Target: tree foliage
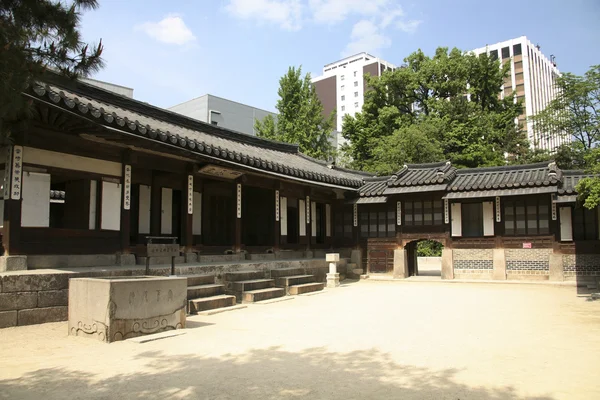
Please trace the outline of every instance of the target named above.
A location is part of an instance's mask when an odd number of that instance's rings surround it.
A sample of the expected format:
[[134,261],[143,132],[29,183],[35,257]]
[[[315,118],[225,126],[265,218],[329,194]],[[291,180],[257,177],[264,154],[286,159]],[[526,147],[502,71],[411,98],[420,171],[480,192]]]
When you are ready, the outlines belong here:
[[332,114],[326,118],[323,117],[323,106],[318,97],[315,89],[311,82],[310,74],[302,75],[301,68],[290,67],[287,72],[279,81],[280,85],[278,92],[279,98],[276,105],[279,114],[276,121],[272,116],[266,117],[263,121],[255,120],[255,127],[257,136],[284,142],[298,144],[300,151],[312,157],[325,160],[333,156],[333,147],[329,140],[334,127],[334,119],[336,115]]
[[48,68],[52,69],[70,77],[85,76],[102,68],[102,43],[91,47],[82,41],[78,28],[81,11],[98,7],[97,0],[75,0],[68,4],[64,1],[48,0],[0,0],[0,133],[4,141],[8,139],[14,119],[27,112],[27,104],[21,94],[26,87],[36,81],[41,79]]
[[368,86],[362,111],[353,117],[344,116],[342,134],[350,142],[344,149],[350,158],[352,167],[378,173],[391,173],[405,163],[411,163],[450,160],[459,167],[471,167],[501,165],[506,162],[506,154],[510,154],[515,160],[524,157],[528,150],[526,136],[514,122],[515,118],[522,113],[522,105],[514,102],[514,94],[499,98],[503,83],[509,72],[509,64],[501,66],[499,61],[485,54],[478,55],[466,54],[457,49],[438,48],[433,57],[428,57],[420,50],[406,57],[404,66],[393,71],[387,71],[380,77],[367,77]]

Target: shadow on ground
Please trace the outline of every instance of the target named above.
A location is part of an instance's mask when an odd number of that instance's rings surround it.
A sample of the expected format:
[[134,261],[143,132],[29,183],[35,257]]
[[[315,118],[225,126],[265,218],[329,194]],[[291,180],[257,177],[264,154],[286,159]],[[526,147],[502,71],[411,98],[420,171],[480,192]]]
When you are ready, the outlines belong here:
[[[64,399],[68,398],[107,399],[203,398],[220,399],[279,399],[283,398],[304,399],[362,399],[366,398],[383,399],[477,399],[484,400],[517,399],[551,399],[551,397],[519,397],[512,387],[491,388],[470,387],[455,381],[456,370],[435,371],[394,363],[387,354],[374,350],[367,350],[344,353],[327,352],[322,348],[314,348],[296,353],[274,348],[260,349],[238,355],[229,354],[218,358],[189,355],[176,356],[152,351],[142,353],[137,356],[144,365],[140,370],[122,374],[116,372],[124,368],[115,368],[115,376],[106,378],[69,369],[40,369],[19,379],[0,381],[0,397],[14,399]],[[115,360],[115,367],[121,363]]]

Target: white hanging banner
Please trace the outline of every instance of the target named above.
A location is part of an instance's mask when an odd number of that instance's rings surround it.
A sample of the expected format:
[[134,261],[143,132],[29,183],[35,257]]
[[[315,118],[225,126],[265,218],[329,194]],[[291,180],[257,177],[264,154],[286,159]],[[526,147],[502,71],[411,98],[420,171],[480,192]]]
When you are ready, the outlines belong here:
[[123,203],[125,211],[126,210],[130,210],[131,200],[131,179],[132,169],[131,165],[125,165],[124,184],[124,199]]
[[397,201],[397,225],[401,225],[402,214],[401,211],[401,202],[399,201]]
[[496,206],[496,222],[501,222],[501,203],[500,198],[498,195],[495,200]]
[[311,221],[311,213],[310,215],[311,207],[310,196],[306,196],[306,222],[308,225]]
[[242,185],[238,183],[237,186],[237,218],[241,218],[242,214],[242,207],[241,203],[242,197]]
[[11,199],[16,200],[20,200],[21,198],[22,185],[23,147],[21,146],[13,146],[12,171],[11,194]]
[[449,206],[448,199],[444,199],[444,218],[445,224],[448,224],[449,222]]
[[188,209],[188,214],[193,214],[194,212],[194,179],[193,175],[188,175],[187,191],[188,193],[187,199]]
[[279,221],[280,219],[280,201],[279,190],[275,190],[275,215],[276,221]]

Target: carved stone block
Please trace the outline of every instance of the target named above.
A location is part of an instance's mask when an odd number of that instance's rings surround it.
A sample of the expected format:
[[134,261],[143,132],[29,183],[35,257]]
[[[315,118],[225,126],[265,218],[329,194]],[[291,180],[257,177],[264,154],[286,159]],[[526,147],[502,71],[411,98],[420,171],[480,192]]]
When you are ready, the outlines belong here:
[[183,277],[144,277],[80,278],[70,279],[68,321],[69,335],[91,337],[106,342],[112,342],[130,338],[169,330],[185,328],[186,318],[185,308],[187,296],[187,279]]

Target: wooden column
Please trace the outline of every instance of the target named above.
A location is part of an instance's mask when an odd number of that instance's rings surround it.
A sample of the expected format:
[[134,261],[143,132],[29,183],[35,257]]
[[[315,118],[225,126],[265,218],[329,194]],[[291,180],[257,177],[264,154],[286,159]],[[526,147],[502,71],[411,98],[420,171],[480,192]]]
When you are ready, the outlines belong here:
[[243,219],[242,210],[242,194],[242,183],[240,179],[234,180],[234,212],[235,217],[234,238],[234,250],[236,253],[241,251],[242,224],[242,217]]
[[280,236],[281,212],[282,212],[281,208],[280,197],[281,191],[281,187],[280,183],[276,183],[274,192],[275,200],[275,218],[273,219],[274,227],[273,231],[274,233],[274,251],[278,251],[280,244]]
[[131,155],[128,151],[123,154],[122,161],[122,188],[121,192],[122,196],[121,206],[120,231],[120,245],[122,253],[129,253],[130,243],[131,196],[132,171],[131,160]]
[[185,247],[185,251],[191,251],[194,243],[193,236],[193,213],[194,179],[193,170],[191,166],[185,175],[182,196],[182,238],[181,245]]
[[7,154],[5,169],[4,196],[3,235],[2,239],[5,255],[15,255],[22,254],[22,249],[19,249],[21,226],[21,203],[22,181],[22,170],[23,148],[20,146],[8,146],[6,150]]

